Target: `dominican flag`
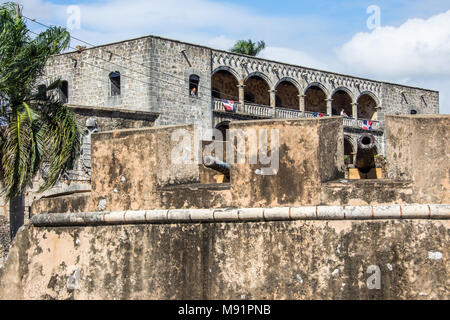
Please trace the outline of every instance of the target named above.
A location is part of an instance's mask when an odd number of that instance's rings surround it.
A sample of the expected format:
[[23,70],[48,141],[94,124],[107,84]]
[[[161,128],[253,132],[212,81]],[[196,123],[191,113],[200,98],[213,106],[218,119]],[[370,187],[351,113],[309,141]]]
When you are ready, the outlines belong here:
[[372,130],[372,121],[365,120],[364,119],[362,128],[365,130]]
[[234,103],[235,103],[234,101],[226,100],[222,100],[223,104],[224,107],[226,111],[230,112],[234,112],[235,111],[235,107]]

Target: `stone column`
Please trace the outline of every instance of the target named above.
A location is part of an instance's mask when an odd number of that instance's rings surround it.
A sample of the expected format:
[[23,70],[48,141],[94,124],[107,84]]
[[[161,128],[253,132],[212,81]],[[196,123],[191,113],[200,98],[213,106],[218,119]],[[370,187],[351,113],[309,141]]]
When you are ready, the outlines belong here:
[[244,105],[245,96],[245,92],[244,90],[245,86],[243,82],[242,80],[238,86],[239,92],[239,101],[241,105]]
[[298,95],[299,99],[299,109],[302,113],[304,116],[305,110],[305,97],[307,97],[303,94],[299,94],[301,95]]
[[327,116],[332,116],[332,103],[333,99],[326,99],[327,107],[327,111],[325,112],[329,115]]
[[269,90],[270,96],[270,107],[275,108],[276,104],[276,90]]
[[352,152],[351,154],[352,160],[352,165],[354,169],[356,162],[356,154],[357,154],[356,152]]
[[354,102],[353,104],[352,102],[352,116],[355,120],[359,117],[357,117],[358,111],[358,103]]

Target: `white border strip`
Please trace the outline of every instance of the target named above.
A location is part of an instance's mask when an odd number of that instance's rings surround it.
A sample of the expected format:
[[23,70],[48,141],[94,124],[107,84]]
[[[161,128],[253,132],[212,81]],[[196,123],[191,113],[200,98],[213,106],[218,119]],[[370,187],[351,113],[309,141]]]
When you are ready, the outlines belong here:
[[426,205],[412,204],[408,205],[357,206],[322,206],[300,207],[261,208],[221,209],[189,209],[167,210],[151,210],[103,212],[67,213],[45,214],[34,215],[31,220],[34,226],[38,227],[55,226],[81,226],[96,225],[158,223],[170,224],[177,223],[224,222],[271,221],[316,220],[364,220],[387,219],[450,219],[450,204],[434,204]]

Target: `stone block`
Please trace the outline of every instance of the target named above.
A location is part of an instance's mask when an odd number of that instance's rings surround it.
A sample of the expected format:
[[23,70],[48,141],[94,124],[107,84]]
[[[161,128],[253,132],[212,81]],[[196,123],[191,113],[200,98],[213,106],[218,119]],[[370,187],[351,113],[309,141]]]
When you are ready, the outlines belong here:
[[264,219],[267,220],[289,220],[290,218],[290,208],[288,207],[279,207],[277,208],[265,208],[264,211]]
[[236,221],[239,219],[238,214],[238,210],[236,209],[218,209],[214,210],[214,220],[217,221],[225,221],[223,222],[230,221]]
[[262,208],[244,208],[238,210],[238,216],[240,221],[254,221],[263,220],[264,218],[264,209]]
[[373,218],[376,219],[389,219],[393,218],[400,219],[401,217],[401,212],[400,205],[382,205],[378,206],[373,206]]
[[345,206],[345,219],[351,220],[354,219],[354,220],[361,219],[372,219],[372,207],[370,206]]
[[317,207],[315,206],[306,206],[304,207],[292,207],[291,210],[290,218],[293,220],[313,220],[317,219]]
[[340,206],[318,206],[317,209],[317,217],[318,219],[327,220],[336,220],[345,219],[344,211],[344,207]]

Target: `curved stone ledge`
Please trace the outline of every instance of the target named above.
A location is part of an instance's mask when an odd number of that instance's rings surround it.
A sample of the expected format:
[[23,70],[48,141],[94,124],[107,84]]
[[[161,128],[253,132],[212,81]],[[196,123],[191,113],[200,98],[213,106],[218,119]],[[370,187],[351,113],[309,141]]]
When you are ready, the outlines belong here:
[[39,214],[32,217],[32,224],[37,227],[58,226],[79,226],[117,224],[160,223],[168,224],[179,223],[224,222],[267,221],[310,220],[364,220],[387,219],[450,219],[450,205],[432,204],[428,205],[411,204],[405,205],[361,206],[322,206],[300,207],[264,208],[218,209],[192,209],[127,211],[105,212],[68,213],[46,214]]

